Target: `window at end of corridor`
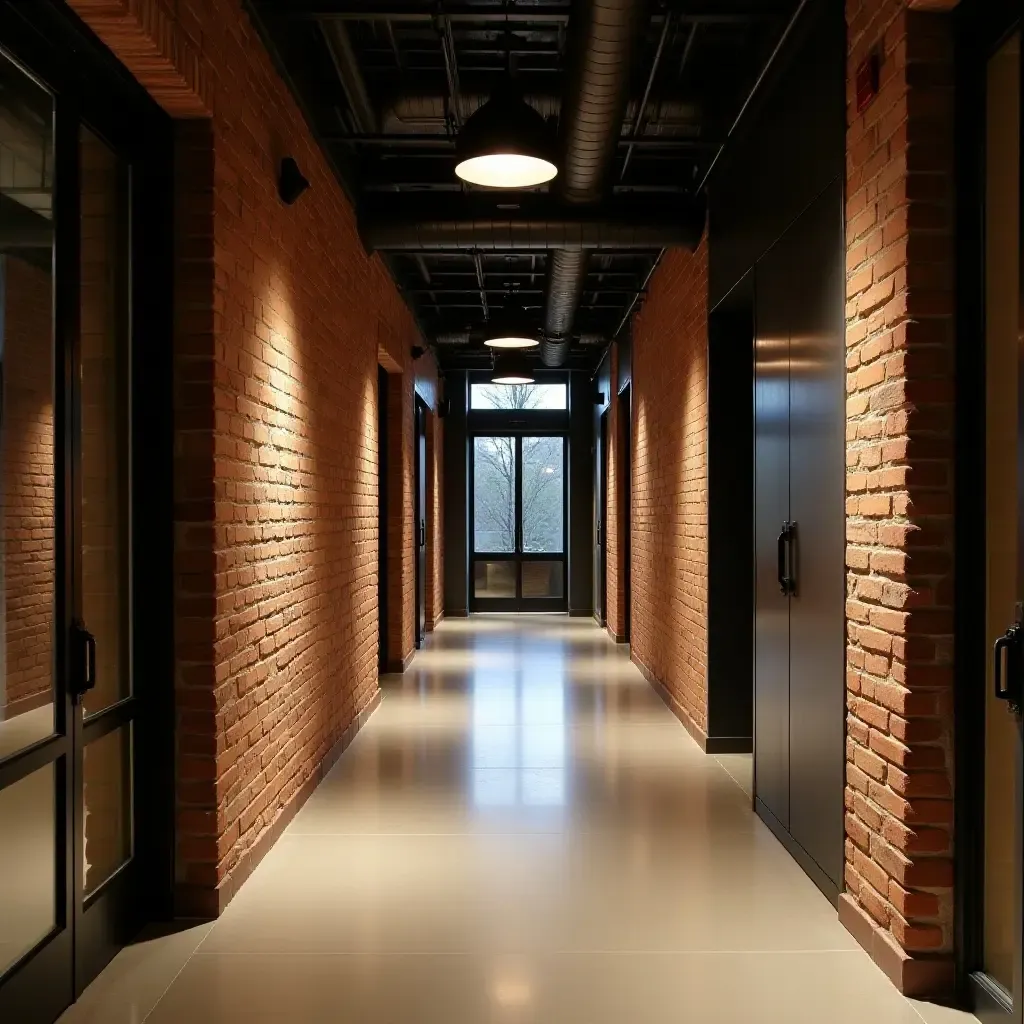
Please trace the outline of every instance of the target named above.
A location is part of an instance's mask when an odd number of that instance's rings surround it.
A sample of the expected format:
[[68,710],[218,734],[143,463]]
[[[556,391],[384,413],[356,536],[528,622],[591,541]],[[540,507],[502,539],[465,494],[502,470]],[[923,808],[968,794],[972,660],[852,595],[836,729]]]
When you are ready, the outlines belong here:
[[567,410],[567,385],[563,383],[543,383],[510,385],[475,383],[470,386],[470,406],[472,410],[525,411]]

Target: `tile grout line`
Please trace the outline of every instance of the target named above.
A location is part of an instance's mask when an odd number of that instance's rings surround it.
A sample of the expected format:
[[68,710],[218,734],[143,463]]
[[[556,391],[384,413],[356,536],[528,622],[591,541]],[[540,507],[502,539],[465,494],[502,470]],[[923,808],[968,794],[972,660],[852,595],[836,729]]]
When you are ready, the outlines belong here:
[[139,1024],[145,1024],[156,1011],[162,1001],[192,960],[197,954],[215,927],[216,922],[214,922],[200,941],[188,956],[185,961],[171,979],[158,997],[151,1008],[144,1016],[141,1020]]

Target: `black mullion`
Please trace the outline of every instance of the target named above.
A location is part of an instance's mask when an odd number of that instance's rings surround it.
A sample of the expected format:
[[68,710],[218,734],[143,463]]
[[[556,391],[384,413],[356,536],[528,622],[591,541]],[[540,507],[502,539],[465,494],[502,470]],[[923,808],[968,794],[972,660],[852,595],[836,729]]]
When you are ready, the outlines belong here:
[[69,738],[63,735],[54,735],[44,740],[21,750],[0,762],[0,791],[12,786],[37,770],[67,755],[69,748]]
[[100,712],[87,718],[82,724],[83,745],[87,746],[111,732],[134,721],[139,709],[139,701],[133,697],[128,697],[104,709]]
[[563,507],[562,512],[563,528],[562,532],[563,538],[561,555],[563,579],[563,594],[567,611],[569,606],[569,590],[568,567],[569,550],[568,543],[569,509],[569,488],[568,484],[570,472],[569,450],[570,446],[568,433],[563,436],[563,464],[562,468],[563,484]]
[[515,470],[515,496],[516,552],[517,556],[516,571],[516,598],[518,605],[523,601],[522,586],[523,525],[522,520],[523,509],[522,490],[522,435],[517,435],[515,439],[516,445]]
[[70,636],[78,605],[77,566],[80,538],[76,532],[75,491],[78,474],[74,464],[78,458],[76,370],[80,364],[80,297],[81,177],[79,139],[80,107],[73,91],[59,92],[55,105],[54,256],[54,387],[55,571],[54,676],[57,730],[68,742],[56,809],[58,832],[56,877],[59,923],[70,930],[74,941],[81,843],[76,825],[81,819],[79,775],[81,756],[81,717],[72,704]]

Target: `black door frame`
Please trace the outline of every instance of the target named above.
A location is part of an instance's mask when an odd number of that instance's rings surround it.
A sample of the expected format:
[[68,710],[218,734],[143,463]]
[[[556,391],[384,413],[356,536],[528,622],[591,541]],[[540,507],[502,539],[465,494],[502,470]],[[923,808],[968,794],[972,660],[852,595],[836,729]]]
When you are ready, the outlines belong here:
[[378,365],[377,388],[377,456],[378,506],[377,515],[378,537],[377,591],[378,609],[378,674],[387,673],[388,663],[388,490],[388,421],[387,417],[388,397],[388,374],[383,366]]
[[[482,428],[470,430],[468,437],[469,455],[469,484],[468,491],[470,507],[469,566],[469,602],[471,611],[548,612],[568,612],[568,494],[569,440],[568,430],[516,428]],[[479,552],[475,550],[473,501],[475,492],[475,441],[477,437],[514,437],[516,444],[515,464],[516,468],[516,550],[512,552]],[[522,440],[526,437],[557,437],[563,440],[563,483],[562,552],[531,553],[522,551]],[[474,593],[475,562],[513,562],[516,566],[516,598],[477,598]],[[562,598],[523,598],[521,564],[532,562],[562,562]]]
[[623,548],[622,571],[623,602],[624,610],[623,633],[619,639],[626,644],[631,642],[631,524],[632,480],[632,420],[631,416],[632,400],[631,381],[627,381],[619,391],[618,437],[620,457],[617,468],[619,487],[618,503],[620,516],[622,520],[622,540]]
[[608,431],[609,409],[605,408],[599,418],[599,431],[596,464],[595,468],[598,481],[597,506],[597,519],[595,535],[597,552],[597,581],[596,594],[598,599],[597,616],[600,626],[605,627],[608,621],[607,596],[607,501]]
[[427,544],[426,511],[427,497],[426,419],[429,411],[425,402],[416,394],[414,420],[415,424],[414,439],[414,532],[416,557],[415,562],[416,624],[415,646],[422,647],[426,632],[426,606]]
[[[44,0],[29,4],[0,0],[0,48],[52,92],[55,112],[54,303],[54,470],[55,484],[54,735],[0,762],[0,786],[5,787],[52,763],[56,772],[57,883],[55,928],[7,972],[0,983],[0,1018],[27,1024],[50,1024],[145,921],[170,916],[173,902],[174,795],[172,365],[173,141],[171,121],[113,56],[63,4]],[[84,125],[130,165],[132,226],[130,350],[131,366],[131,572],[146,584],[131,589],[132,677],[138,683],[134,694],[84,721],[71,696],[81,664],[73,630],[81,611],[80,503],[81,469],[79,365],[80,242],[79,129]],[[131,721],[133,733],[132,800],[134,827],[132,859],[85,899],[82,890],[82,753],[84,745]]]
[[[964,0],[954,13],[956,58],[957,303],[955,368],[957,384],[955,443],[956,484],[955,499],[955,792],[955,956],[957,997],[985,1022],[1019,1022],[1022,1018],[1022,958],[1024,954],[1024,902],[1021,891],[1015,894],[1018,945],[1012,1001],[982,970],[984,914],[984,807],[986,687],[977,684],[986,678],[990,653],[986,640],[986,535],[985,204],[986,75],[990,58],[1021,24],[1021,6],[1014,0]],[[1024,792],[1024,755],[1018,749],[1017,796]],[[1016,857],[1018,882],[1024,870],[1019,820]]]

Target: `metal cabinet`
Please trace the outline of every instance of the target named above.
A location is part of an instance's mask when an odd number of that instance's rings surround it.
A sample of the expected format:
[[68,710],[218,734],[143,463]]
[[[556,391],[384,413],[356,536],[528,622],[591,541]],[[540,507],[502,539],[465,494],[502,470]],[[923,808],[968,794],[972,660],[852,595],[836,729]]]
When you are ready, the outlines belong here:
[[833,182],[801,215],[756,265],[755,410],[755,658],[755,802],[759,813],[826,894],[835,899],[841,886],[843,864],[844,684],[844,399],[843,214],[841,182]]

